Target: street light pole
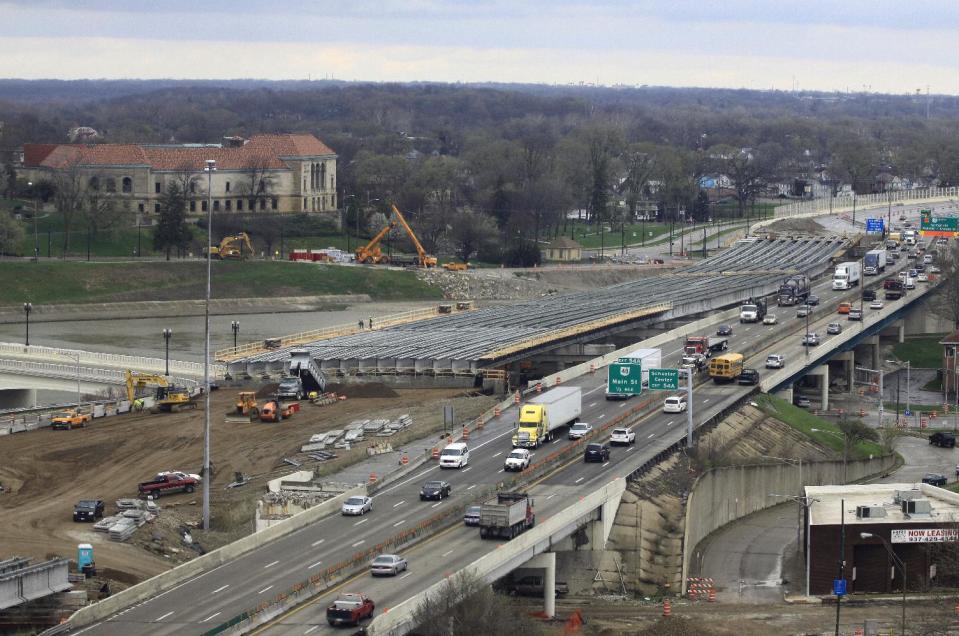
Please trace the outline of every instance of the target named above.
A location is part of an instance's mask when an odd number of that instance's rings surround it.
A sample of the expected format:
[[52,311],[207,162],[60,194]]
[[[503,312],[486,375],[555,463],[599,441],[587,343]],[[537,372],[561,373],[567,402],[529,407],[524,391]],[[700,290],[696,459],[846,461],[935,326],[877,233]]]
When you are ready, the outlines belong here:
[[873,533],[861,532],[859,536],[863,539],[875,538],[880,540],[895,565],[900,567],[902,574],[902,603],[901,626],[901,633],[906,634],[906,587],[907,581],[906,564],[892,549],[888,542],[882,537]]
[[34,262],[39,262],[39,255],[38,232],[37,228],[38,206],[38,199],[35,192],[33,190],[33,182],[28,180],[28,185],[31,189],[31,194],[34,200],[33,222],[34,230]]
[[237,339],[240,326],[239,321],[231,321],[231,328],[233,333],[234,345],[234,353],[236,353],[237,347]]
[[23,308],[25,312],[26,318],[26,327],[25,342],[25,346],[30,347],[29,332],[29,322],[30,314],[32,310],[32,304],[28,302],[23,304]]
[[168,328],[165,328],[161,331],[165,341],[165,376],[169,377],[170,374],[169,369],[169,343],[172,336],[172,330]]
[[210,312],[212,265],[212,211],[213,207],[212,184],[212,176],[216,168],[216,161],[208,158],[205,169],[208,175],[208,229],[207,264],[207,275],[205,301],[204,373],[205,410],[204,415],[204,448],[202,513],[204,530],[210,530],[210,486],[212,478],[210,471],[210,414],[211,410],[210,387]]

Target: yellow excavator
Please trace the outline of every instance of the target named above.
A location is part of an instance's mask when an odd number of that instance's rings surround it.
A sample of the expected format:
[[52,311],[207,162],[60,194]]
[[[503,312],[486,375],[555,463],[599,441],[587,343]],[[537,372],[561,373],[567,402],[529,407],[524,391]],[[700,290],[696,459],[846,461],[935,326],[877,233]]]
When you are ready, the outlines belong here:
[[148,385],[157,387],[154,395],[155,401],[154,410],[165,412],[175,412],[186,409],[193,409],[197,408],[196,397],[191,394],[188,388],[171,385],[168,377],[157,375],[140,373],[135,371],[127,370],[125,374],[126,391],[128,400],[135,405],[138,397],[143,397],[142,392]]
[[436,257],[428,254],[420,242],[402,214],[395,204],[391,203],[392,212],[394,213],[409,236],[417,252],[417,265],[420,267],[430,268],[436,266],[438,262]]
[[380,246],[382,240],[395,226],[395,222],[391,222],[372,238],[369,243],[356,249],[355,254],[356,261],[360,263],[371,264],[389,263],[389,257],[382,253]]
[[[240,233],[224,237],[218,246],[214,245],[210,251],[212,258],[224,260],[227,259],[243,259],[245,256],[243,249],[244,244],[248,251],[248,255],[253,256],[254,250],[250,238],[244,231]],[[204,247],[204,256],[207,250]]]

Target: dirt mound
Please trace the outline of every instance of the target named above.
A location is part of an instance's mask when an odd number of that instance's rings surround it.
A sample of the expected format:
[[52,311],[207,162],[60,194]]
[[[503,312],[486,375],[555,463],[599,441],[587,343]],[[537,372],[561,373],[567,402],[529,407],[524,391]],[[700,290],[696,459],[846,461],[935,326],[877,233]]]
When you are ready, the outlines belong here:
[[278,383],[270,383],[261,387],[256,393],[255,397],[258,399],[267,399],[271,398],[276,391],[278,387]]
[[702,624],[702,621],[693,621],[680,617],[671,617],[667,618],[662,618],[653,625],[634,633],[637,636],[711,636],[729,633],[724,631],[720,632],[705,628]]
[[769,231],[776,234],[791,235],[820,235],[831,234],[828,230],[815,220],[806,218],[801,218],[797,219],[785,219],[779,220],[766,227]]
[[391,398],[398,397],[398,393],[389,387],[381,383],[352,383],[346,384],[332,383],[327,385],[327,391],[336,393],[339,395],[344,395],[348,398]]

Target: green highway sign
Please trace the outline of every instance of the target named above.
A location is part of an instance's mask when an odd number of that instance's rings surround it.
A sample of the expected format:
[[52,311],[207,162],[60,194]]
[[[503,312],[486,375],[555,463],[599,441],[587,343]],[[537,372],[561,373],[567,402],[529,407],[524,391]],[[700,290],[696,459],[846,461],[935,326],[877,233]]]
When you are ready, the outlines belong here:
[[675,390],[679,388],[679,373],[678,369],[657,368],[648,370],[649,377],[648,384],[650,390]]
[[607,392],[611,394],[620,395],[637,395],[641,393],[642,389],[642,366],[637,360],[636,363],[624,362],[611,363],[608,367],[608,373]]
[[959,217],[949,216],[935,216],[931,210],[921,210],[920,234],[923,236],[942,237],[951,238],[959,236]]

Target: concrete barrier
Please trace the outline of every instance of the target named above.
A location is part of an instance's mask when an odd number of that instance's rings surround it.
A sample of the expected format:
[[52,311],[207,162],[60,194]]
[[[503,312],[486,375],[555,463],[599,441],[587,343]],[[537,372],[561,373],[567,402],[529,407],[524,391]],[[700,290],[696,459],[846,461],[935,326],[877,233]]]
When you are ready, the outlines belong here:
[[259,532],[252,534],[153,577],[103,600],[80,609],[68,618],[69,625],[74,628],[90,624],[104,619],[117,612],[153,597],[197,575],[220,566],[269,542],[291,533],[322,518],[339,512],[343,502],[347,497],[366,494],[366,485],[361,485]]

